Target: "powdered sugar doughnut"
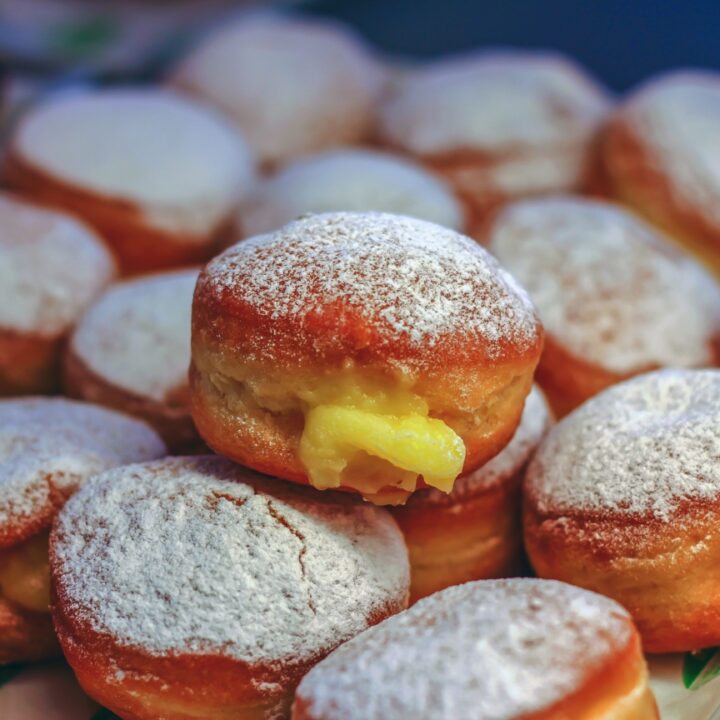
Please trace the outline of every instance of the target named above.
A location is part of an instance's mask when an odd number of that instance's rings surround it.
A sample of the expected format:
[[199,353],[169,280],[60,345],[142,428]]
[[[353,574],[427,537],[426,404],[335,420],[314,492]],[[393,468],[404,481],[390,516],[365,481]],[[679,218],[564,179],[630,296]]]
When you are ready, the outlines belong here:
[[111,407],[143,419],[156,428],[171,448],[189,447],[198,440],[190,414],[188,372],[190,357],[190,321],[192,297],[198,274],[197,269],[148,276],[114,285],[91,306],[79,323],[70,339],[65,357],[65,389],[69,395]]
[[667,370],[643,375],[606,390],[569,415],[549,433],[529,467],[526,479],[525,539],[529,557],[539,575],[564,580],[615,598],[629,610],[637,623],[647,652],[685,651],[719,643],[719,611],[713,597],[720,582],[717,571],[720,543],[717,530],[720,511],[720,477],[716,453],[720,442],[720,370]]
[[59,383],[59,359],[62,341],[83,311],[111,280],[115,273],[114,262],[98,237],[85,226],[64,214],[41,208],[10,195],[0,193],[0,370],[0,396],[56,390]]
[[94,226],[113,247],[125,272],[137,272],[199,262],[208,259],[232,222],[235,210],[254,180],[253,160],[241,136],[218,113],[165,91],[150,89],[109,89],[59,94],[38,105],[21,119],[11,139],[5,173],[10,185],[46,204],[68,209]]
[[160,438],[144,423],[100,407],[62,399],[29,398],[0,401],[0,663],[41,658],[57,651],[48,615],[49,590],[47,550],[47,530],[62,504],[88,478],[109,468],[131,462],[156,458],[165,454],[166,450]]
[[577,190],[581,186],[597,129],[609,107],[607,95],[571,61],[550,53],[496,51],[469,55],[441,61],[405,75],[381,109],[378,133],[385,144],[421,159],[446,178],[466,203],[473,233],[481,228],[492,209],[511,199],[530,195]]
[[653,79],[634,93],[618,108],[603,134],[602,157],[609,190],[614,196],[669,232],[671,237],[690,249],[715,269],[720,268],[720,212],[717,207],[720,196],[720,169],[716,160],[720,143],[720,74],[701,71],[677,71]]
[[548,720],[552,718],[603,718],[609,720],[654,720],[659,717],[647,680],[647,671],[636,630],[629,615],[614,601],[562,583],[530,579],[477,581],[445,590],[420,601],[414,607],[365,632],[334,651],[307,674],[299,686],[293,708],[293,720],[386,720],[390,718],[413,718],[417,720],[455,720],[471,716],[478,720]]
[[526,401],[520,423],[513,437],[505,448],[489,462],[470,473],[460,476],[449,495],[434,489],[421,490],[413,494],[405,505],[391,510],[405,537],[411,564],[411,602],[449,586],[473,580],[510,576],[519,572],[523,567],[522,536],[520,517],[520,484],[525,468],[551,424],[549,409],[540,390],[534,386]]
[[246,237],[274,230],[306,213],[338,211],[384,211],[425,219],[456,230],[461,230],[464,224],[462,208],[445,183],[414,163],[394,155],[367,150],[343,149],[316,154],[287,165],[258,187],[241,209],[239,223]]
[[266,479],[217,457],[175,458],[108,471],[86,486],[66,505],[53,531],[51,546],[55,622],[62,648],[86,692],[124,718],[248,717],[253,718],[285,717],[295,685],[311,666],[342,642],[406,606],[409,578],[407,556],[400,532],[387,512],[338,495],[320,495]]
[[704,367],[720,363],[720,286],[697,262],[679,252],[639,218],[611,204],[566,197],[522,201],[505,208],[493,222],[487,236],[489,248],[529,292],[537,307],[547,333],[537,377],[557,413],[564,414],[604,388],[633,375],[660,367]]
[[213,33],[182,61],[170,77],[173,85],[212,104],[224,112],[241,130],[264,163],[270,165],[325,148],[362,141],[368,135],[377,100],[383,85],[383,74],[362,43],[349,29],[337,23],[269,15],[256,15],[228,23]]
[[467,473],[496,454],[509,440],[518,423],[542,344],[542,331],[527,296],[489,254],[467,237],[425,221],[382,213],[326,213],[298,220],[271,234],[242,241],[209,263],[200,276],[194,299],[191,378],[193,418],[202,437],[216,451],[257,470],[322,489],[344,487],[379,503],[401,503],[422,483],[448,491],[463,468]]

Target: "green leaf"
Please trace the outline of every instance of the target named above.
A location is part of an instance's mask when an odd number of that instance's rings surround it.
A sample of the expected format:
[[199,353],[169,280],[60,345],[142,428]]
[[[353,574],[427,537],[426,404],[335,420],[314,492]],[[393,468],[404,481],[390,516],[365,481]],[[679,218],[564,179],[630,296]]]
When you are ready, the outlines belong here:
[[714,678],[720,675],[720,648],[715,647],[686,653],[683,660],[683,666],[682,670],[683,678],[683,683],[686,688],[693,690],[698,689]]
[[105,708],[101,708],[92,716],[91,720],[121,720],[118,717]]

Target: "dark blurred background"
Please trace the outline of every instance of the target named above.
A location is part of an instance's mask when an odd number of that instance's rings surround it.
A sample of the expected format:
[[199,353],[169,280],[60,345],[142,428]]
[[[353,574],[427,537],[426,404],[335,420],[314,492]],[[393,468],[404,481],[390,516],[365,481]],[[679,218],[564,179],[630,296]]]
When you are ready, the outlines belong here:
[[555,48],[575,57],[613,89],[623,90],[664,69],[693,66],[720,69],[720,2],[716,0],[514,0],[477,1],[462,0],[319,0],[306,5],[314,13],[337,16],[349,22],[384,50],[427,57],[484,45],[506,45],[527,48]]
[[480,1],[456,0],[274,0],[96,0],[0,0],[0,62],[4,70],[60,75],[69,68],[76,73],[122,79],[152,77],[204,28],[225,14],[249,6],[293,7],[300,11],[344,19],[386,53],[426,58],[482,46],[514,46],[524,48],[555,48],[577,58],[609,86],[619,92],[664,69],[691,66],[720,69],[720,0],[510,0]]

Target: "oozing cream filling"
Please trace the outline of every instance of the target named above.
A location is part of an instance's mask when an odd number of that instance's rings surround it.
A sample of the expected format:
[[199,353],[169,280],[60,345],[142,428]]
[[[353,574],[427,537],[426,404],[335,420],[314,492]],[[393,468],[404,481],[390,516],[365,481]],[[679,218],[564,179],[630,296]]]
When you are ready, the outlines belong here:
[[14,547],[0,552],[0,592],[5,598],[27,610],[35,612],[49,612],[50,592],[50,578],[48,552],[48,532],[43,532]]

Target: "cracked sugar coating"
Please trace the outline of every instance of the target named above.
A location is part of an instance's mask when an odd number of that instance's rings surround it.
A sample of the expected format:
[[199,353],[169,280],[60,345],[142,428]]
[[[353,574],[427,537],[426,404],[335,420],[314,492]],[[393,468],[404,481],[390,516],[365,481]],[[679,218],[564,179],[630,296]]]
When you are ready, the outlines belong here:
[[386,511],[342,497],[316,495],[264,479],[219,457],[175,458],[121,468],[105,473],[71,499],[58,521],[53,541],[53,574],[66,611],[97,633],[110,636],[119,646],[138,648],[155,657],[175,653],[212,653],[250,663],[280,661],[307,661],[365,629],[371,620],[406,602],[409,579],[408,558],[400,531]]
[[65,333],[85,308],[111,280],[115,273],[115,267],[112,257],[99,238],[86,227],[70,216],[31,204],[9,195],[0,194],[0,221],[2,228],[0,235],[0,329],[35,333],[50,337]]
[[612,387],[585,403],[551,430],[531,463],[527,474],[526,489],[534,507],[542,513],[562,514],[589,513],[652,517],[668,522],[682,502],[716,501],[720,493],[720,370],[664,370],[640,376]]
[[98,406],[56,398],[25,398],[0,401],[0,547],[15,544],[49,524],[62,501],[90,477],[110,468],[132,462],[154,459],[165,455],[166,448],[156,433],[143,422]]
[[567,197],[556,197],[515,203],[500,214],[489,233],[489,248],[528,291],[536,306],[548,335],[577,357],[619,374],[629,373],[660,366],[689,367],[714,364],[714,343],[720,335],[720,286],[695,260],[679,252],[639,218],[610,204]]
[[362,149],[348,148],[309,156],[284,167],[281,171],[260,185],[240,213],[240,224],[247,236],[272,231],[307,212],[350,211],[386,211],[421,218],[457,230],[463,226],[463,213],[459,203],[444,182],[413,162],[395,155]]
[[[350,325],[369,324],[371,337],[363,342],[383,348],[390,357],[401,354],[399,347],[410,348],[409,356],[429,363],[432,349],[455,351],[455,360],[484,354],[489,360],[502,361],[505,357],[535,350],[540,340],[541,330],[531,302],[525,293],[495,259],[470,238],[429,222],[391,214],[338,212],[314,215],[292,222],[274,233],[255,237],[236,245],[209,263],[199,280],[196,301],[201,294],[236,303],[270,323],[279,320],[290,323],[299,340],[312,339],[314,333],[345,332]],[[317,330],[319,316],[325,319]]]
[[673,192],[695,207],[699,208],[715,222],[720,222],[720,126],[720,77],[716,73],[697,71],[681,71],[664,75],[641,88],[620,110],[619,117],[627,121],[651,154],[651,158],[668,178]]
[[299,686],[296,697],[308,707],[312,717],[322,720],[386,720],[390,718],[417,718],[421,720],[456,720],[467,717],[469,707],[477,720],[495,720],[521,717],[548,709],[578,689],[631,641],[633,631],[629,615],[614,601],[575,587],[554,581],[530,579],[476,581],[442,591],[420,601],[409,610],[389,619],[340,647],[308,673]]
[[90,370],[105,380],[129,392],[161,402],[167,398],[168,394],[187,384],[187,372],[190,360],[190,320],[192,296],[198,274],[197,269],[144,277],[112,286],[86,313],[76,328],[71,340],[72,350]]

